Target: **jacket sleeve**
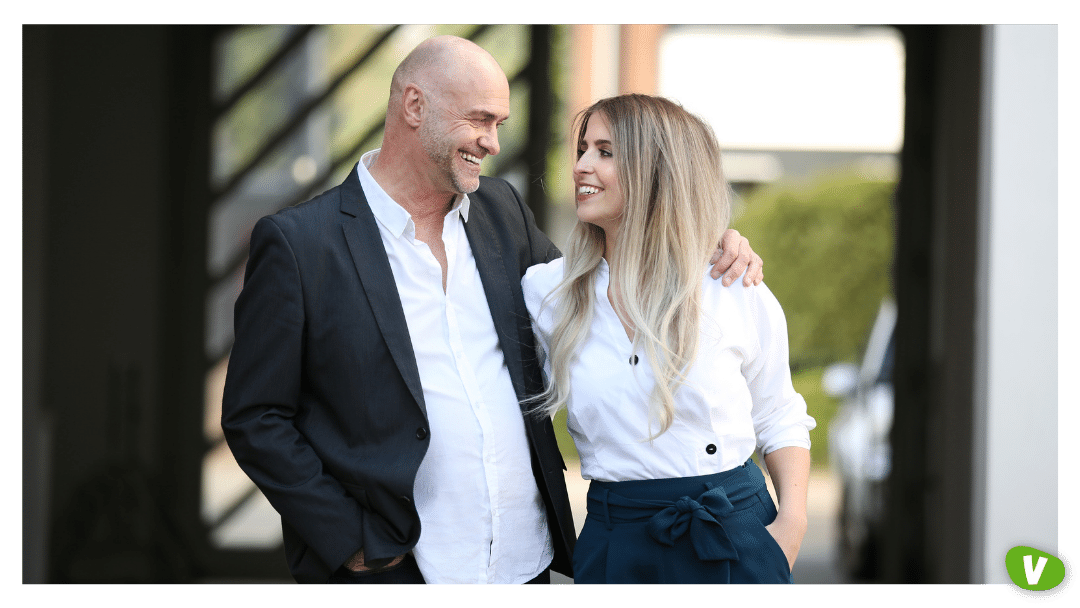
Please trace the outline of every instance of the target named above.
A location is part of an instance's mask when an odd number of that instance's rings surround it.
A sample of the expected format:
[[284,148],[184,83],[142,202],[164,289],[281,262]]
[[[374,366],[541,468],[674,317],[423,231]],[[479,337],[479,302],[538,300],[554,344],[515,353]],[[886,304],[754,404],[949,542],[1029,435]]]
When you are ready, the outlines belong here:
[[253,229],[244,287],[235,304],[235,340],[228,367],[222,406],[222,427],[227,441],[239,465],[291,527],[332,571],[363,546],[363,510],[359,504],[332,475],[328,474],[315,450],[293,422],[299,412],[305,319],[301,272],[289,241],[272,216],[261,219]]

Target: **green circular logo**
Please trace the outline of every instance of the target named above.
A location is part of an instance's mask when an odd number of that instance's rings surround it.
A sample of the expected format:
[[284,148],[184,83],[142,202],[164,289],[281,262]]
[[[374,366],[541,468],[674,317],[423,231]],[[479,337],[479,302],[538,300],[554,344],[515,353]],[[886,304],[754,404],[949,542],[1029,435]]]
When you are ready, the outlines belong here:
[[1017,546],[1008,551],[1005,558],[1006,569],[1012,581],[1020,588],[1033,591],[1043,591],[1051,589],[1060,584],[1065,578],[1065,568],[1062,560],[1048,553],[1026,546]]

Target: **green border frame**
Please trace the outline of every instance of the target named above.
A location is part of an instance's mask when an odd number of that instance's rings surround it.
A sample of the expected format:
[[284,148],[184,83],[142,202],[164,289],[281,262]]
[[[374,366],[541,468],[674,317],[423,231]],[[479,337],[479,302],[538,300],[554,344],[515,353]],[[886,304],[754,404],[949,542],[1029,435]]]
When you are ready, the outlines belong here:
[[[592,605],[615,603],[656,606],[675,601],[726,604],[733,602],[821,606],[871,604],[878,606],[938,605],[970,603],[980,606],[1022,606],[1004,587],[977,585],[802,585],[787,587],[633,587],[528,587],[522,591],[505,587],[436,587],[412,590],[368,590],[360,597],[341,587],[234,585],[22,585],[22,504],[19,490],[9,492],[0,507],[11,523],[0,527],[0,541],[6,549],[1,557],[11,605],[190,606],[194,603],[224,604],[250,602],[259,606],[330,605],[376,602],[462,606],[503,602],[513,606]],[[748,5],[718,4],[705,7],[693,0],[656,2],[583,5],[565,0],[550,0],[512,9],[471,5],[474,21],[529,23],[609,23],[613,22],[662,23],[1059,23],[1059,57],[1077,56],[1078,40],[1067,35],[1074,26],[1055,1],[1037,0],[997,5],[970,2],[971,6],[944,5],[940,0],[909,0],[882,8],[851,0],[809,3],[790,0]],[[269,23],[392,22],[400,20],[451,23],[469,19],[459,3],[422,0],[394,10],[388,2],[374,9],[355,1],[231,2],[198,0],[160,5],[124,0],[88,3],[63,0],[15,7],[0,54],[1,68],[9,83],[22,82],[22,23]],[[22,403],[22,87],[9,85],[0,96],[8,117],[0,122],[0,135],[9,142],[4,184],[13,191],[12,203],[0,205],[0,269],[4,283],[18,287],[0,297],[3,315],[1,382],[8,403]],[[1077,506],[1077,473],[1066,463],[1078,461],[1078,442],[1059,441],[1059,544],[1072,555],[1080,556],[1077,519],[1067,517]],[[1062,227],[1078,227],[1076,205],[1058,205],[1058,262],[1079,257],[1078,239],[1067,239]],[[21,474],[21,425],[4,431],[5,475],[16,487]],[[1079,309],[1076,285],[1059,283],[1058,311]],[[1080,337],[1076,318],[1059,314],[1059,343]],[[1059,407],[1059,440],[1065,440],[1062,429],[1077,429],[1078,410]],[[1077,135],[1077,120],[1073,113],[1059,113],[1059,135]],[[1079,361],[1075,350],[1060,349],[1057,369],[1076,369]],[[1059,80],[1059,99],[1076,99],[1076,77]],[[1057,166],[1068,165],[1078,154],[1064,146]],[[1058,192],[1058,200],[1069,200],[1077,186],[1068,184]],[[1024,234],[1016,234],[1017,243],[1023,245]],[[1059,103],[1059,109],[1077,106]]]

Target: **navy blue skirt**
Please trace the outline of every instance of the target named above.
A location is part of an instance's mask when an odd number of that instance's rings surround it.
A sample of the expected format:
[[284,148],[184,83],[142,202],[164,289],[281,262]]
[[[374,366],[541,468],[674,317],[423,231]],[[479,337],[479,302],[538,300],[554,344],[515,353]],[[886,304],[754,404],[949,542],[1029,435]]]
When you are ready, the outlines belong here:
[[761,472],[755,463],[749,459],[743,466],[716,474],[684,478],[614,482],[592,481],[587,496],[587,516],[574,553],[574,583],[792,583],[792,577],[785,554],[765,527],[775,519],[777,512]]

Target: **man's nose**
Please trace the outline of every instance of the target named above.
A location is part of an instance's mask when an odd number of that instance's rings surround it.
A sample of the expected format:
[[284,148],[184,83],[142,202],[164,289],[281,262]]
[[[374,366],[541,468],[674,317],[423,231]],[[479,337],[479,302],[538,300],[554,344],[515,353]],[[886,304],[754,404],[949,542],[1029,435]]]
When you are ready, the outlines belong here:
[[489,155],[497,155],[500,150],[500,145],[498,139],[497,127],[491,127],[481,136],[478,142],[480,146],[486,150]]

